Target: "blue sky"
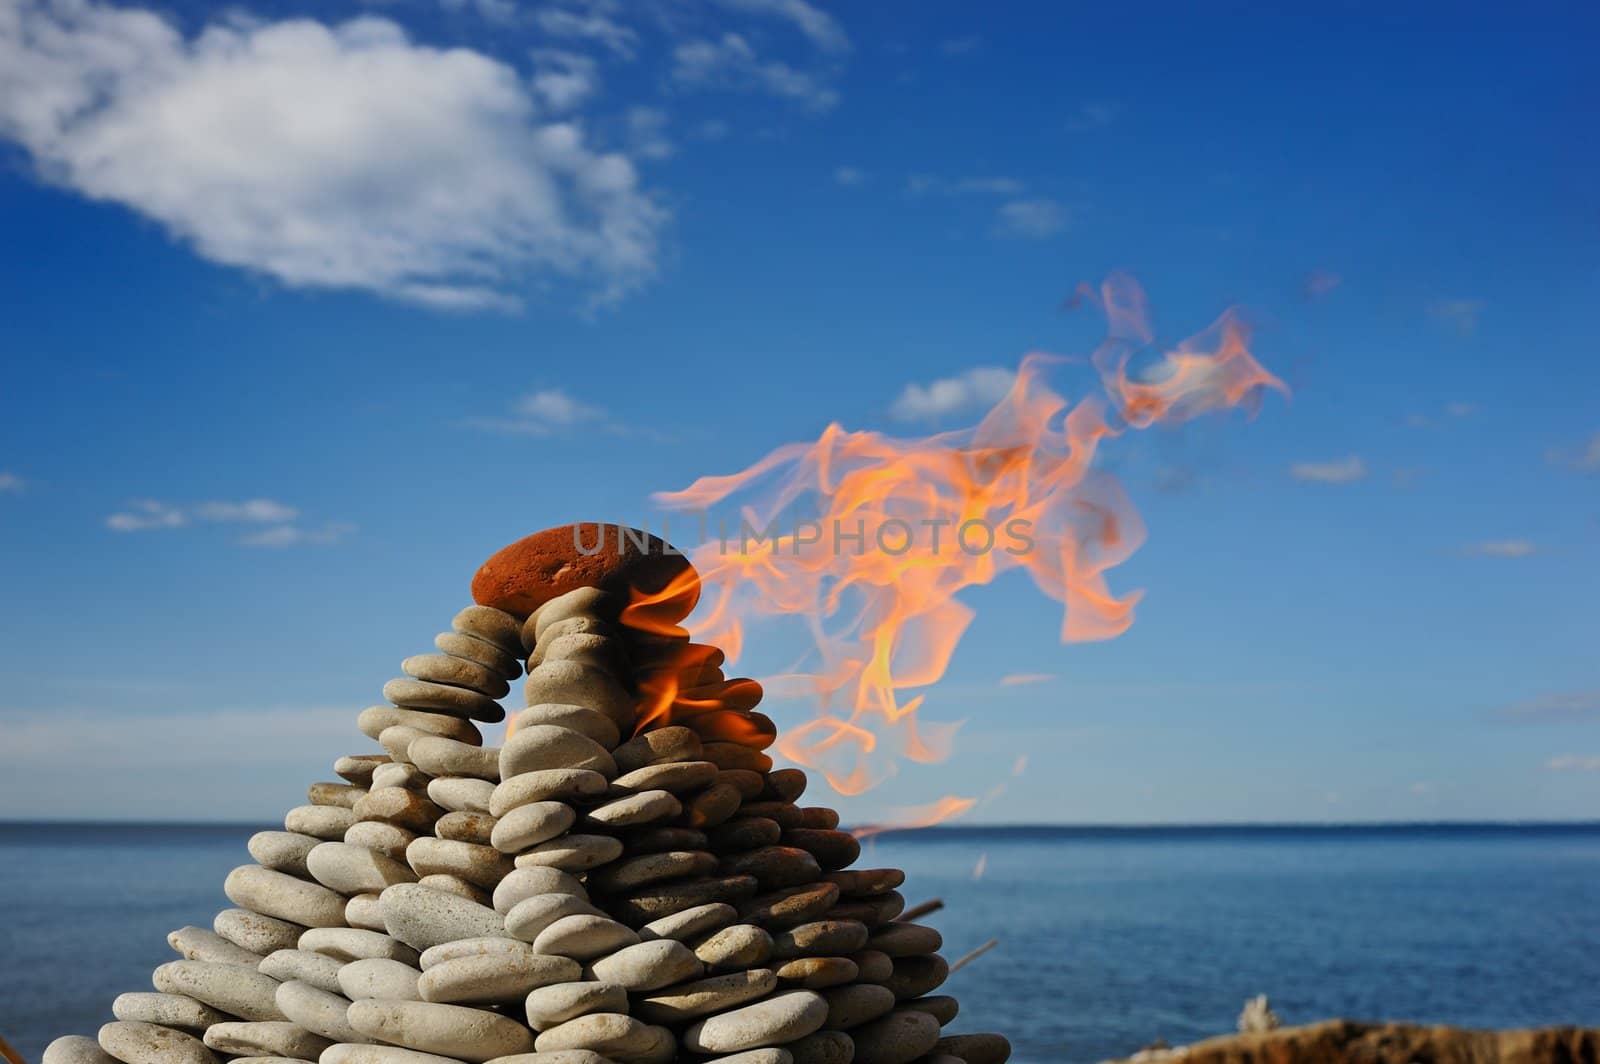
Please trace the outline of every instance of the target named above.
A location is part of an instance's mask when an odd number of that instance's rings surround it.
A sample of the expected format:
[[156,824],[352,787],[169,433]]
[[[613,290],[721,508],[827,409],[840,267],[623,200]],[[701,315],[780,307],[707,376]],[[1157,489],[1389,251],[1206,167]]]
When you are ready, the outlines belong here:
[[[519,534],[574,518],[645,519],[651,493],[737,469],[830,423],[913,434],[970,423],[982,410],[973,369],[1014,366],[1028,349],[1086,353],[1101,333],[1093,314],[1060,309],[1075,284],[1126,268],[1146,286],[1163,337],[1184,337],[1237,303],[1256,325],[1255,354],[1294,389],[1251,421],[1236,413],[1119,440],[1104,456],[1142,512],[1151,538],[1111,584],[1146,591],[1134,629],[1115,642],[1061,647],[1058,609],[1017,573],[969,597],[979,614],[925,715],[966,722],[957,756],[842,804],[852,820],[879,818],[946,793],[994,793],[969,820],[1068,822],[1586,817],[1600,815],[1600,656],[1595,655],[1600,422],[1592,310],[1599,302],[1592,12],[1405,11],[1355,4],[1306,16],[1243,8],[1202,17],[1184,5],[1134,7],[687,0],[645,8],[602,1],[195,6],[0,1],[0,382],[0,799],[9,815],[271,819],[363,742],[352,717],[461,605],[478,562]],[[755,675],[792,656],[777,633],[743,663]],[[939,382],[945,399],[906,418],[906,389]]]

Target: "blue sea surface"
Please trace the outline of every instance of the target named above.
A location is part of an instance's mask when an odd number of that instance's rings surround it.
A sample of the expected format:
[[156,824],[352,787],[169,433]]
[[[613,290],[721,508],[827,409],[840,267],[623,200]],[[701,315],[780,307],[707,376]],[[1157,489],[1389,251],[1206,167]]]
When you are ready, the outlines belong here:
[[[1287,1023],[1337,1016],[1501,1027],[1600,1023],[1600,825],[1433,825],[1384,827],[1096,828],[968,828],[882,835],[868,840],[860,866],[904,867],[908,901],[941,898],[945,907],[925,921],[941,929],[951,961],[994,937],[1000,945],[952,976],[945,988],[962,1002],[954,1030],[997,1030],[1011,1038],[1021,1064],[1094,1061],[1127,1054],[1159,1037],[1174,1045],[1230,1031],[1244,998],[1264,991]],[[229,869],[246,861],[246,826],[0,824],[0,1033],[30,1061],[59,1033],[95,1033],[117,992],[148,989],[150,970],[172,957],[164,935],[183,924],[205,925],[227,904],[220,887]]]

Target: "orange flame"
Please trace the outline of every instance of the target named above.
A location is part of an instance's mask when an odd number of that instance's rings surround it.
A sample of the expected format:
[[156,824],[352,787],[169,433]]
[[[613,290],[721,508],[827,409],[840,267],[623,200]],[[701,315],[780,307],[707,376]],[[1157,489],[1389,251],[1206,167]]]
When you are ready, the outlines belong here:
[[[765,680],[779,695],[815,697],[817,717],[786,732],[776,749],[791,761],[820,770],[840,794],[859,794],[891,772],[897,756],[928,763],[947,757],[957,726],[917,720],[925,696],[906,692],[934,684],[944,673],[973,614],[957,594],[1019,567],[1063,607],[1062,641],[1101,640],[1119,635],[1131,625],[1140,592],[1112,593],[1105,574],[1140,546],[1145,530],[1117,481],[1093,466],[1101,442],[1159,422],[1177,422],[1238,404],[1257,405],[1264,389],[1288,390],[1249,353],[1245,324],[1230,310],[1208,329],[1130,373],[1135,358],[1153,354],[1144,292],[1129,278],[1115,277],[1079,295],[1105,312],[1110,333],[1090,359],[1106,394],[1069,403],[1045,383],[1046,370],[1063,359],[1035,353],[1024,358],[1010,392],[972,429],[907,441],[830,425],[815,442],[787,444],[738,474],[700,478],[684,490],[655,496],[670,509],[705,511],[759,482],[770,490],[761,501],[744,506],[734,540],[724,519],[719,535],[691,555],[705,592],[689,631],[737,659],[749,621],[764,616],[798,616],[810,629],[815,653],[807,668]],[[677,671],[654,678],[641,712],[652,723],[698,709],[685,698]],[[650,614],[657,604],[685,591],[681,588],[636,601],[630,624],[663,634],[687,632]],[[945,817],[969,809],[973,800],[951,797],[912,815]]]
[[977,804],[977,799],[947,796],[934,802],[919,806],[894,809],[891,820],[878,824],[867,825],[853,829],[850,833],[859,841],[887,831],[912,830],[931,827],[962,815]]

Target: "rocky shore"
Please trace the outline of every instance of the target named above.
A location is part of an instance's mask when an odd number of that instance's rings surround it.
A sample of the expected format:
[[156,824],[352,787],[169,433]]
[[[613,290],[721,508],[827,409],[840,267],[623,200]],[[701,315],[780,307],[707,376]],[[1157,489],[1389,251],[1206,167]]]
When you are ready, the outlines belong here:
[[1494,1031],[1402,1023],[1369,1023],[1346,1020],[1330,1020],[1307,1025],[1223,1036],[1180,1047],[1146,1049],[1116,1064],[1330,1064],[1334,1062],[1359,1062],[1363,1064],[1593,1064],[1600,1059],[1600,1029],[1571,1027]]

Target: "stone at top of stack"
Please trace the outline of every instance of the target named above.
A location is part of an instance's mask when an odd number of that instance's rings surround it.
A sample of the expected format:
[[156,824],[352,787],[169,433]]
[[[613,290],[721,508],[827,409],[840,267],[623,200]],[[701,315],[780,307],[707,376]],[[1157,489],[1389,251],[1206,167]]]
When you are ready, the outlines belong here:
[[[562,566],[555,532],[571,547],[570,526],[513,544],[480,570],[472,606],[435,643],[444,654],[407,658],[404,677],[384,687],[393,704],[365,710],[359,724],[387,753],[342,758],[336,768],[350,785],[315,784],[310,806],[291,812],[286,832],[257,835],[250,848],[260,864],[229,876],[228,895],[245,908],[218,917],[219,936],[184,928],[172,943],[201,968],[155,977],[161,995],[125,995],[99,1039],[54,1042],[45,1064],[210,1062],[216,1053],[352,1064],[437,1064],[530,1054],[505,1064],[642,1064],[712,1057],[756,1064],[1003,1060],[1009,1050],[997,1035],[939,1040],[956,1002],[930,994],[947,974],[935,930],[893,921],[903,907],[897,870],[845,871],[860,851],[831,810],[797,806],[807,780],[797,769],[775,771],[762,749],[776,737],[770,721],[754,711],[760,686],[721,676],[721,654],[666,626],[643,632],[619,623],[631,579],[652,596],[671,585],[678,598],[654,616],[679,621],[693,605],[694,575],[680,558],[643,562],[618,549],[604,566]],[[498,721],[506,683],[521,671],[512,653],[528,653],[527,705],[503,750],[484,749],[471,719]],[[669,709],[636,721],[642,691],[679,693]],[[516,599],[505,572],[536,576],[539,585]]]

